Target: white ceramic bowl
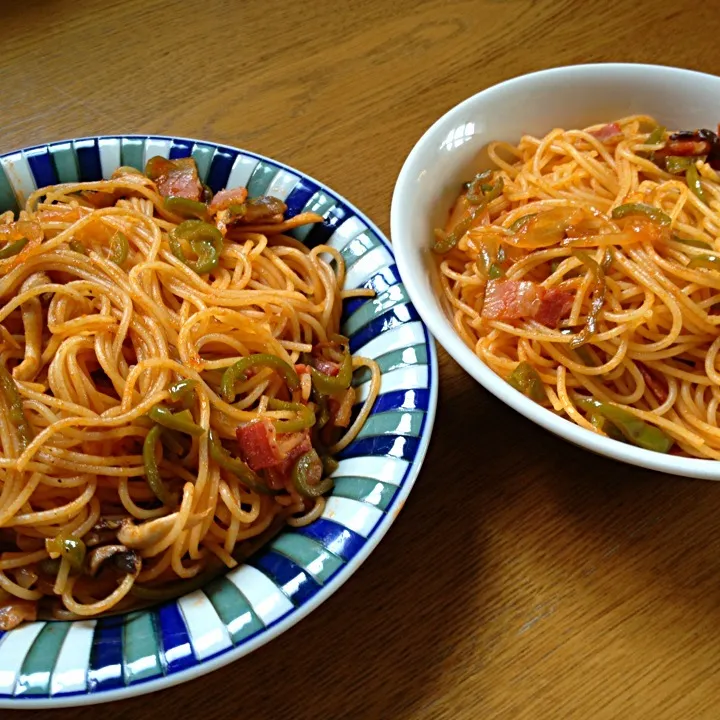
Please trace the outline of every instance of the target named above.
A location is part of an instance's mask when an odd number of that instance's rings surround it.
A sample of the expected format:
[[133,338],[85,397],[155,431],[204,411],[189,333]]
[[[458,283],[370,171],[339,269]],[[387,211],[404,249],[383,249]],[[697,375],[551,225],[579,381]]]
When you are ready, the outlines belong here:
[[445,114],[419,140],[405,162],[395,186],[391,214],[391,235],[399,268],[412,302],[435,337],[466,371],[495,396],[536,423],[575,444],[602,455],[647,468],[684,476],[720,480],[720,464],[710,460],[692,459],[656,453],[606,438],[580,427],[529,400],[489,369],[459,337],[442,305],[437,268],[430,249],[433,239],[432,229],[442,225],[462,182],[467,181],[482,164],[481,150],[492,140],[518,141],[523,134],[543,135],[555,127],[582,127],[634,114],[649,114],[669,128],[688,129],[699,127],[715,128],[720,118],[720,77],[677,68],[634,64],[597,64],[556,68],[518,77],[489,88],[465,100]]

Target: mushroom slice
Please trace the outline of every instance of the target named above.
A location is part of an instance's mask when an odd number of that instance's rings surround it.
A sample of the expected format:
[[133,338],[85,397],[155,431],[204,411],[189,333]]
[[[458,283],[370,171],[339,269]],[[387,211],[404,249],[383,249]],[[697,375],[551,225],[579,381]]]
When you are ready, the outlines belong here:
[[102,565],[107,561],[112,559],[114,566],[121,571],[130,574],[136,574],[140,571],[141,562],[140,557],[132,550],[123,545],[105,545],[96,548],[89,553],[88,558],[88,570],[90,575],[95,576]]
[[[117,539],[127,547],[135,549],[142,549],[150,547],[163,538],[174,526],[180,514],[179,511],[169,515],[143,522],[137,525],[127,518],[123,522],[122,526],[117,533]],[[207,509],[201,513],[191,515],[185,524],[184,529],[190,529],[203,521],[211,509]]]
[[123,524],[123,518],[115,518],[101,517],[83,539],[87,547],[93,547],[112,543],[117,540],[117,532]]

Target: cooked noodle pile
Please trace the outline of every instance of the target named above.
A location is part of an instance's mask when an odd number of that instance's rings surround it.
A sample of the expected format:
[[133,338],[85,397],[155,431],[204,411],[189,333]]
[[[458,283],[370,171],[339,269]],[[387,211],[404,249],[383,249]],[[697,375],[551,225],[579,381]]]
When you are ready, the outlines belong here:
[[457,331],[487,365],[522,392],[583,427],[649,449],[700,458],[720,459],[718,408],[720,401],[720,254],[716,254],[720,224],[720,142],[709,129],[669,133],[649,117],[635,116],[581,130],[554,130],[542,138],[523,136],[517,146],[502,142],[491,143],[488,151],[496,169],[482,173],[463,189],[445,229],[437,231],[436,246],[443,285]]
[[[379,369],[372,360],[350,356],[346,338],[338,336],[342,299],[369,291],[343,291],[344,263],[338,252],[327,245],[308,249],[284,232],[297,225],[322,220],[311,213],[284,220],[285,205],[275,198],[247,199],[245,190],[222,191],[213,200],[199,182],[193,161],[168,162],[154,157],[145,174],[121,167],[109,181],[43,187],[31,196],[17,219],[10,213],[0,216],[0,545],[0,630],[40,615],[69,618],[122,610],[186,592],[225,568],[232,567],[286,522],[306,524],[322,513],[336,453],[352,441],[370,411],[379,387]],[[369,367],[371,381],[363,404],[350,382],[353,368]]]

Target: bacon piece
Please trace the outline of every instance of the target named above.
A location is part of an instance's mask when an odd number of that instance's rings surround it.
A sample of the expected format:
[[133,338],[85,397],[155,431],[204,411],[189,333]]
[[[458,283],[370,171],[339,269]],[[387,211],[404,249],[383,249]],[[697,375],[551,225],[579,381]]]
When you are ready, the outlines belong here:
[[655,377],[647,366],[641,362],[635,362],[646,384],[658,401],[662,404],[668,399],[668,388],[662,381]]
[[203,188],[199,178],[196,164],[192,158],[179,158],[162,167],[161,173],[155,180],[159,193],[164,197],[182,197],[196,201],[200,200],[203,194]]
[[511,321],[535,316],[540,306],[544,289],[535,283],[530,281],[500,280],[490,280],[487,285],[484,304],[481,315],[488,319],[498,319],[504,321]]
[[606,142],[612,140],[623,137],[623,131],[617,123],[611,123],[589,133],[602,142]]
[[213,198],[209,206],[210,213],[214,213],[228,209],[231,205],[238,204],[242,204],[247,198],[247,189],[244,187],[220,190]]
[[548,289],[542,298],[539,309],[535,315],[535,320],[544,325],[554,328],[558,328],[560,320],[568,316],[572,308],[574,300],[574,296],[570,292],[555,288]]
[[25,621],[35,621],[37,618],[37,606],[35,602],[14,598],[0,603],[0,631],[6,631],[11,630]]
[[249,423],[236,429],[236,435],[242,456],[252,470],[256,471],[277,465],[282,459],[277,443],[275,427],[270,420],[264,418]]
[[568,292],[558,289],[545,290],[542,286],[530,281],[500,280],[490,280],[487,286],[484,305],[481,315],[487,319],[496,319],[507,321],[532,318],[545,325],[552,327],[557,327],[561,319],[567,316],[572,306],[573,296]]
[[237,429],[236,436],[239,443],[242,457],[252,470],[257,471],[272,468],[282,474],[287,473],[297,459],[312,448],[309,430],[277,434],[274,426],[269,419],[261,419],[250,423]]
[[337,376],[339,373],[339,364],[335,362],[328,360],[324,358],[319,357],[315,359],[315,366],[318,371],[326,375],[333,376]]

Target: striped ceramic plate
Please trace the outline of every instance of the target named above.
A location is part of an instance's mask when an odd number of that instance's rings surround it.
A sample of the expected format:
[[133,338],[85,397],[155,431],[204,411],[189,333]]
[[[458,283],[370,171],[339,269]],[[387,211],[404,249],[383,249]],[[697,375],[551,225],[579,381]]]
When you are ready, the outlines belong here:
[[[193,155],[204,180],[214,190],[247,185],[250,195],[269,194],[284,199],[290,216],[307,210],[321,214],[324,222],[294,230],[296,237],[311,246],[326,242],[341,251],[348,267],[346,287],[367,287],[376,290],[375,298],[347,301],[342,325],[353,352],[378,359],[382,372],[382,389],[371,416],[356,441],[341,454],[334,489],[322,517],[307,527],[286,529],[248,562],[201,590],[150,610],[110,618],[72,622],[33,622],[0,636],[0,708],[45,707],[102,702],[147,692],[191,679],[245,655],[293,625],[327,598],[357,569],[391,525],[417,477],[431,434],[437,395],[437,365],[434,345],[407,296],[388,243],[374,224],[343,198],[306,175],[267,158],[225,146],[179,138],[147,136],[113,136],[84,138],[34,147],[0,156],[0,211],[17,208],[34,189],[54,183],[106,179],[120,164],[141,168],[154,154],[174,158]],[[358,371],[354,379],[361,400],[367,390],[368,376]]]

